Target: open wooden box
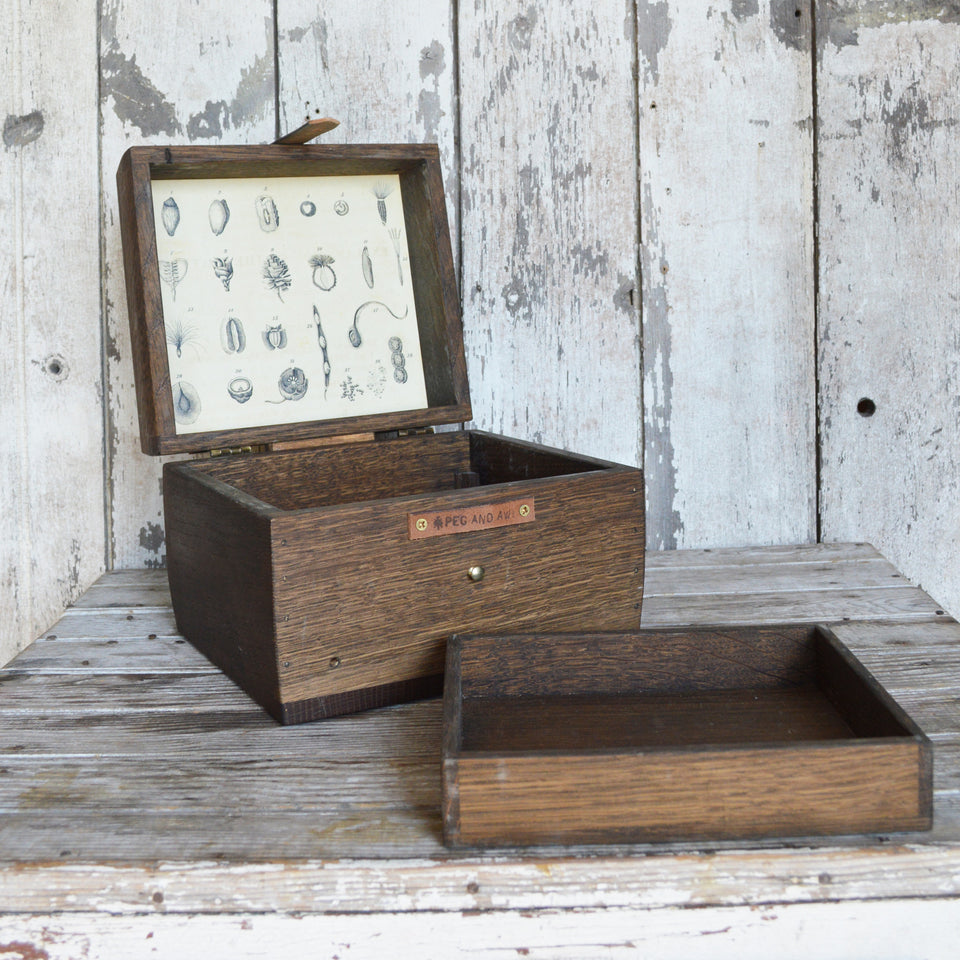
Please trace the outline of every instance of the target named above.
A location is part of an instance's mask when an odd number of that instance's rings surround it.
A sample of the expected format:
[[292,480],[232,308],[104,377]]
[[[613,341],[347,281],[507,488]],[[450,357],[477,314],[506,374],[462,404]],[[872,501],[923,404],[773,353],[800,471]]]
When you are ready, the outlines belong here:
[[653,629],[622,635],[457,636],[448,643],[444,700],[443,787],[444,841],[453,846],[741,839],[930,829],[932,821],[932,746],[920,729],[826,627],[796,625]]
[[463,423],[471,418],[460,315],[436,145],[330,146],[276,145],[251,147],[149,147],[128,149],[118,168],[121,225],[143,451],[152,454],[223,452],[233,455],[164,465],[164,502],[169,579],[178,630],[282,723],[299,722],[441,692],[445,637],[456,631],[576,629],[629,630],[640,626],[644,540],[642,473],[637,469],[474,431],[433,434],[431,425]]

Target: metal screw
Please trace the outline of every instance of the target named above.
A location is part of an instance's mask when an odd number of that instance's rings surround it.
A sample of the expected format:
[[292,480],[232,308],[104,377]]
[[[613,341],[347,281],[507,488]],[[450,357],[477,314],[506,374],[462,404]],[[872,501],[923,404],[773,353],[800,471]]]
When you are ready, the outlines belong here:
[[479,565],[473,565],[468,570],[468,578],[475,582],[479,582],[483,580],[485,573],[485,571],[483,567]]

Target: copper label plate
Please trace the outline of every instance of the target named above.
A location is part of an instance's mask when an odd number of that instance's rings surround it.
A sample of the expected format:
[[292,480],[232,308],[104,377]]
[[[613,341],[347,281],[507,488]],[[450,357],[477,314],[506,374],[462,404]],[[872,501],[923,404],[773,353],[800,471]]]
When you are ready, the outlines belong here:
[[422,512],[408,514],[408,532],[411,540],[471,532],[505,526],[529,523],[535,520],[535,500],[531,497],[522,499],[479,505],[462,509]]

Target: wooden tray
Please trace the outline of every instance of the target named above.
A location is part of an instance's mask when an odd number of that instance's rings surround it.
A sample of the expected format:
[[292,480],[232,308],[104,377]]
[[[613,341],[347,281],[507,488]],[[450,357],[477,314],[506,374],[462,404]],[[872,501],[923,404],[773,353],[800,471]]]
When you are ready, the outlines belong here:
[[735,839],[930,829],[932,821],[932,747],[923,732],[826,627],[799,625],[651,630],[630,634],[491,636],[457,636],[448,643],[444,699],[443,786],[444,841],[451,846]]

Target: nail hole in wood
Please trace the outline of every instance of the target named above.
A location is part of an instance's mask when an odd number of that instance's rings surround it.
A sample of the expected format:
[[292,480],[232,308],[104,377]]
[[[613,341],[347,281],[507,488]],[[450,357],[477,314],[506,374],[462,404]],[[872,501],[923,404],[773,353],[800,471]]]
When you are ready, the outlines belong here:
[[864,397],[859,400],[857,404],[857,412],[864,417],[872,417],[876,411],[876,404],[869,398]]

